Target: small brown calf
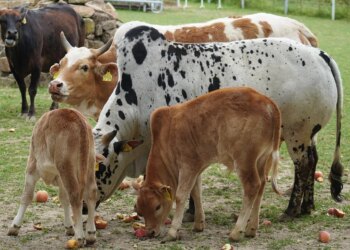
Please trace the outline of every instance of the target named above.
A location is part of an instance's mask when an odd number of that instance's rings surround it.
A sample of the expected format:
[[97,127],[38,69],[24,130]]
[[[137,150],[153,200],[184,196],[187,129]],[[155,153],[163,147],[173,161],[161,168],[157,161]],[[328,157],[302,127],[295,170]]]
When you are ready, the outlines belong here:
[[167,217],[172,207],[173,202],[176,201],[176,210],[168,236],[172,240],[177,239],[183,216],[185,203],[189,195],[193,197],[195,204],[195,214],[194,231],[203,231],[205,218],[201,200],[201,174],[211,163],[220,163],[226,165],[228,169],[236,171],[243,186],[243,205],[235,227],[230,234],[230,239],[239,241],[241,233],[245,232],[245,236],[255,236],[258,228],[260,205],[268,173],[272,166],[272,185],[274,190],[279,193],[276,182],[281,128],[281,119],[279,109],[273,101],[250,88],[242,87],[221,89],[204,95],[190,101],[170,107],[162,107],[152,113],[151,118],[152,145],[146,169],[146,180],[141,186],[135,207],[138,214],[144,217],[147,231],[149,236],[157,236],[160,232],[160,227]]
[[[83,199],[87,202],[88,210],[86,244],[93,244],[96,240],[94,218],[94,214],[96,202],[97,188],[95,178],[95,151],[91,128],[82,114],[71,109],[60,109],[45,113],[38,121],[33,130],[30,152],[27,164],[24,189],[19,210],[9,229],[8,235],[17,236],[22,223],[24,214],[27,207],[32,201],[36,182],[41,178],[47,184],[51,184],[59,187],[59,198],[63,206],[65,215],[64,224],[67,235],[74,235],[80,247],[84,244],[84,235],[82,217],[82,209]],[[72,224],[69,204],[73,213],[73,224]]]

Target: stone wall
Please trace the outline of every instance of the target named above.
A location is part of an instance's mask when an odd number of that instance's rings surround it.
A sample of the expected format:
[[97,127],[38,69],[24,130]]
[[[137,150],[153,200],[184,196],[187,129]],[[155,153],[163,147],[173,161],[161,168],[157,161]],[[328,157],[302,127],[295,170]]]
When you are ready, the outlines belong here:
[[[113,37],[116,30],[120,25],[115,9],[112,5],[101,0],[96,0],[92,1],[88,0],[68,0],[64,1],[60,0],[60,2],[64,2],[69,4],[82,16],[85,23],[85,29],[86,35],[85,46],[91,48],[98,48],[104,45],[107,41]],[[0,40],[0,85],[17,85],[11,74],[5,54],[3,42]],[[27,5],[31,8],[37,8],[58,1],[36,0],[0,0],[0,8],[5,7],[9,8],[21,5]],[[40,85],[48,86],[46,85],[51,79],[50,74],[43,73],[40,81]],[[29,77],[27,77],[26,82],[29,82]]]

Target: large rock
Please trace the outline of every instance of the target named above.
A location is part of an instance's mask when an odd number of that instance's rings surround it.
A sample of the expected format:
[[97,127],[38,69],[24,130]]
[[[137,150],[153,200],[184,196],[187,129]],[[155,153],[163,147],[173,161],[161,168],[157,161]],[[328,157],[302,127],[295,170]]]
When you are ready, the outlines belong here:
[[0,71],[5,73],[9,73],[11,72],[10,67],[8,61],[6,57],[1,57],[0,60]]
[[90,34],[95,32],[95,22],[90,18],[84,18],[85,27],[85,31],[86,35]]
[[90,18],[94,15],[95,11],[94,9],[86,6],[80,5],[70,5],[78,14],[84,18]]
[[117,22],[114,20],[109,20],[105,21],[101,22],[101,23],[103,30],[107,31],[111,30],[116,29],[117,25]]
[[90,1],[88,0],[68,0],[67,2],[70,4],[85,4]]
[[116,11],[112,4],[108,3],[104,3],[104,1],[102,0],[93,0],[95,1],[90,1],[85,4],[85,5],[95,9],[96,10],[104,12],[111,16],[114,19],[118,19]]

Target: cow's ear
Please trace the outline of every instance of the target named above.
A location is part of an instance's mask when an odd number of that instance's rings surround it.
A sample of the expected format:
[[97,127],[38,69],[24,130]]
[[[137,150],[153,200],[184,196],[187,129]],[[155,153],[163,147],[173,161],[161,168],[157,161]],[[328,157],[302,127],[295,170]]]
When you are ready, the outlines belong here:
[[172,195],[171,188],[170,186],[163,185],[162,184],[159,188],[165,200],[166,199],[168,201],[172,201],[173,199]]
[[124,141],[119,141],[114,143],[113,145],[115,153],[119,154],[121,152],[129,152],[136,148],[138,146],[142,144],[143,142],[143,140],[126,140]]
[[106,159],[103,155],[96,153],[95,157],[96,163],[102,162]]
[[54,79],[57,78],[59,70],[60,67],[58,63],[56,63],[50,67],[50,74]]
[[106,63],[108,64],[103,64],[96,67],[96,72],[101,78],[103,83],[116,83],[118,79],[118,71],[117,64],[115,63]]

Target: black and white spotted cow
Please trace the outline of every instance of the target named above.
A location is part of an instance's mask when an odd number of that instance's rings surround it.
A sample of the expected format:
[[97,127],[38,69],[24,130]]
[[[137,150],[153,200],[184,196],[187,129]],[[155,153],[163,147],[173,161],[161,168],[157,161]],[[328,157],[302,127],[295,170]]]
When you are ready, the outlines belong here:
[[[163,35],[153,28],[145,25],[133,27],[133,23],[120,27],[116,34],[118,54],[119,81],[115,90],[104,107],[94,130],[96,151],[103,154],[106,158],[97,173],[97,183],[99,190],[99,200],[103,201],[109,197],[126,175],[138,175],[134,169],[143,173],[150,148],[150,136],[149,121],[150,113],[157,107],[179,103],[220,88],[235,86],[249,86],[272,98],[278,105],[282,114],[282,139],[286,142],[289,153],[295,165],[295,181],[289,204],[284,214],[292,217],[302,214],[309,214],[314,207],[314,174],[318,158],[316,150],[315,135],[327,124],[335,110],[337,115],[336,147],[330,175],[332,197],[339,201],[342,187],[341,179],[343,168],[340,162],[340,130],[343,94],[340,73],[335,61],[324,52],[316,48],[302,45],[291,40],[275,38],[246,40],[227,43],[183,44],[166,41]],[[121,148],[131,149],[122,145],[130,139],[141,139],[145,142],[131,152],[122,152]]]

